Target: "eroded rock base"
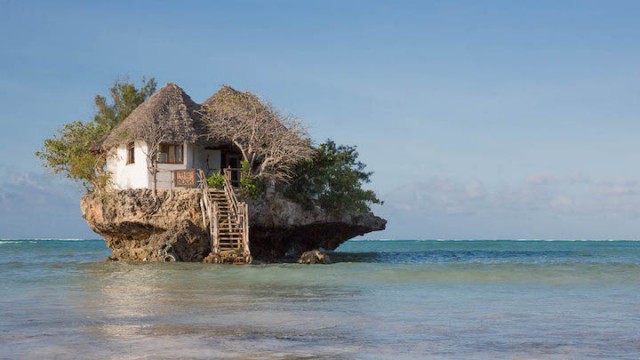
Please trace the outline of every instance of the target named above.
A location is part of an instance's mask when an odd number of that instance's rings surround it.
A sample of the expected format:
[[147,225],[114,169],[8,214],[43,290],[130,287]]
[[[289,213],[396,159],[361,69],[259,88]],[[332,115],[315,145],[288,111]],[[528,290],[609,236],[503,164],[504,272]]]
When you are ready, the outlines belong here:
[[[151,190],[124,190],[98,194],[88,194],[80,200],[83,216],[93,231],[103,236],[112,253],[110,259],[114,261],[170,261],[213,262],[210,240],[205,230],[200,207],[201,192],[197,190],[158,191],[156,196]],[[319,249],[333,250],[348,239],[385,228],[386,220],[371,214],[329,214],[320,209],[307,210],[280,195],[258,201],[249,201],[250,247],[252,258],[261,262],[295,262],[303,252]],[[230,252],[221,255],[220,260],[225,263],[237,263],[237,254]]]
[[123,260],[134,261],[166,262],[179,261],[202,262],[210,252],[210,246],[207,234],[199,227],[187,220],[183,220],[169,227],[165,231],[151,234],[149,237],[138,239],[122,239],[117,237],[105,236],[108,247],[112,249],[112,255],[108,258],[113,261]]

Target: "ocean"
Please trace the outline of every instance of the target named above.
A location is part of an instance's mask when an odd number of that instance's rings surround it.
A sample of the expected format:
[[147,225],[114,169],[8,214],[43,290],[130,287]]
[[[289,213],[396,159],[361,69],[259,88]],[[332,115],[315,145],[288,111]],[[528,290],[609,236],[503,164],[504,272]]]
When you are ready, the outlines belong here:
[[640,359],[640,241],[349,241],[330,254],[332,265],[283,264],[226,266],[185,263],[104,263],[109,251],[103,241],[0,240],[0,359],[203,359],[216,358],[243,359]]

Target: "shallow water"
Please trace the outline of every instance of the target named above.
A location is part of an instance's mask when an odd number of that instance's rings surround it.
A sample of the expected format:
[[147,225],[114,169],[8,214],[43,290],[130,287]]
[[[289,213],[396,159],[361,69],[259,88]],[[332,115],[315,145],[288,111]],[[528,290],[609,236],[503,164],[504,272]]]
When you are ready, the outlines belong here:
[[293,264],[237,266],[217,266],[198,264],[148,264],[102,263],[109,252],[102,241],[0,241],[0,358],[111,358],[115,359],[162,358],[324,358],[347,359],[358,358],[503,359],[640,359],[640,242],[450,241],[349,241],[331,255],[335,264],[311,266]]

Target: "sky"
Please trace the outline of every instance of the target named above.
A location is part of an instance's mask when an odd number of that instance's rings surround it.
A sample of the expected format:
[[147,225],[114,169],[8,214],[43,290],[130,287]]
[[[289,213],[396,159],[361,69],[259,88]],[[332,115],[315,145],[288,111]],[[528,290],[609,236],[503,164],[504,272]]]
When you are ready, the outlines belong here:
[[365,236],[371,239],[640,239],[640,1],[278,1],[26,1],[0,0],[0,238],[99,238],[86,226],[79,209],[80,188],[59,176],[51,176],[33,155],[47,138],[69,121],[92,119],[94,95],[106,92],[117,78],[140,82],[141,77],[155,77],[160,86],[175,81],[198,103],[206,99],[224,84],[259,94],[281,110],[303,119],[317,143],[332,137],[337,143],[357,145],[361,159],[374,174],[369,185],[386,203],[372,209],[389,221],[387,230]]

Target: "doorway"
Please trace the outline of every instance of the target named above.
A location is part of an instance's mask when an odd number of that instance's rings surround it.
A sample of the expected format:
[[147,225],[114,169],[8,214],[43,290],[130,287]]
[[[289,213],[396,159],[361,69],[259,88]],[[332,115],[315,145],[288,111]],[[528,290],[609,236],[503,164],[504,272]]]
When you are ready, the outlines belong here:
[[232,186],[236,187],[240,187],[241,166],[241,162],[242,158],[240,154],[234,153],[225,154],[225,168],[231,168],[231,182]]

